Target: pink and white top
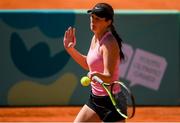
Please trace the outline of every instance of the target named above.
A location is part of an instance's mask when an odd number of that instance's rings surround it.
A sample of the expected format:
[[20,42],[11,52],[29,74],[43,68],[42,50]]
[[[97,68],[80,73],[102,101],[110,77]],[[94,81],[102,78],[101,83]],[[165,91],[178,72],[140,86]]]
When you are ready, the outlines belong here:
[[[100,52],[100,47],[103,43],[107,41],[107,39],[109,36],[113,36],[111,32],[107,32],[101,39],[96,47],[92,49],[90,48],[88,53],[87,56],[87,63],[89,67],[90,72],[96,71],[102,73],[103,73],[104,69],[103,61],[103,57],[101,53]],[[104,96],[108,95],[106,91],[104,89],[99,83],[91,81],[93,82],[91,82],[92,92],[93,94],[99,96]],[[119,67],[120,59],[118,56],[116,66],[111,80],[112,80],[111,82],[115,81],[119,79]],[[119,87],[118,89],[117,87],[118,90],[113,90],[115,91],[119,91]]]

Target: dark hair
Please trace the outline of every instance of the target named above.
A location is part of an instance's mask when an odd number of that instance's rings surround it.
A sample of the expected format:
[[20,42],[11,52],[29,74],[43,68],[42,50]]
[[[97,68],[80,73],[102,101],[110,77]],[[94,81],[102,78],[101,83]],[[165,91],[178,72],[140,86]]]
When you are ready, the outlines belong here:
[[116,31],[114,26],[113,23],[114,19],[113,18],[114,14],[114,10],[113,10],[112,6],[106,3],[99,3],[97,4],[91,9],[87,11],[87,13],[94,14],[99,17],[101,18],[105,18],[107,20],[112,20],[112,22],[110,26],[111,31],[116,40],[117,40],[120,51],[120,59],[124,59],[124,57],[125,57],[123,52],[122,49],[122,40],[121,38]]
[[122,39],[121,38],[116,31],[114,26],[115,25],[111,24],[111,31],[114,37],[115,37],[119,47],[120,51],[119,54],[120,52],[120,59],[122,59],[123,60],[125,56],[124,55],[124,54],[122,50]]

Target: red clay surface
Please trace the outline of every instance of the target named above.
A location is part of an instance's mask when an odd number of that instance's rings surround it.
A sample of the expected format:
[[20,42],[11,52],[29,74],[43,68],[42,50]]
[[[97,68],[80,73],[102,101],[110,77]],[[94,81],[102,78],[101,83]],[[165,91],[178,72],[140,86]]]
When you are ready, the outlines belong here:
[[[0,122],[23,122],[21,121],[30,122],[38,121],[41,122],[53,122],[57,121],[64,122],[72,122],[76,116],[79,111],[81,107],[6,107],[4,108],[0,108]],[[136,113],[135,117],[127,121],[134,122],[180,122],[180,107],[154,107],[150,106],[152,107],[137,107],[136,109]]]
[[0,9],[87,9],[92,8],[92,6],[98,2],[106,2],[110,3],[113,7],[115,9],[167,9],[171,10],[173,9],[180,10],[180,0],[0,0]]

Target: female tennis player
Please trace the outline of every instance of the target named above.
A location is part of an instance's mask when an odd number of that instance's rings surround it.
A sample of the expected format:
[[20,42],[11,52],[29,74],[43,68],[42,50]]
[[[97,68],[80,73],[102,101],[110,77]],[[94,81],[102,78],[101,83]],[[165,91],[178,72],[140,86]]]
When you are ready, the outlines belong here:
[[[77,63],[81,65],[85,69],[89,71],[88,77],[92,79],[93,76],[96,76],[100,78],[105,82],[112,82],[119,79],[119,67],[120,61],[124,59],[124,55],[121,48],[122,44],[121,45],[122,40],[116,32],[113,23],[114,11],[110,4],[104,3],[97,3],[92,9],[87,11],[90,16],[90,28],[94,34],[92,38],[91,43],[88,54],[84,55],[75,49],[76,41],[75,32],[75,28],[69,27],[66,31],[64,37],[64,46],[67,51]],[[125,118],[119,115],[115,109],[107,93],[100,84],[92,80],[91,83],[91,93],[87,102],[82,108],[78,114],[74,122],[98,122],[102,121],[107,122],[114,122],[125,121]],[[121,110],[126,109],[125,107]],[[123,106],[126,107],[126,105]]]

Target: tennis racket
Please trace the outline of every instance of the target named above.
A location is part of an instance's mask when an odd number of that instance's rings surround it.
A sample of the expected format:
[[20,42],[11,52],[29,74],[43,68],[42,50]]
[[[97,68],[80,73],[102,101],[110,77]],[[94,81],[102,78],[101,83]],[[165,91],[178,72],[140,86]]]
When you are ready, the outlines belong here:
[[132,118],[135,114],[135,100],[133,95],[128,87],[123,83],[119,81],[114,81],[113,83],[109,84],[102,81],[99,77],[95,76],[92,79],[92,80],[97,82],[101,84],[104,89],[105,89],[109,96],[111,101],[114,106],[116,110],[120,115],[126,119],[128,119]]

